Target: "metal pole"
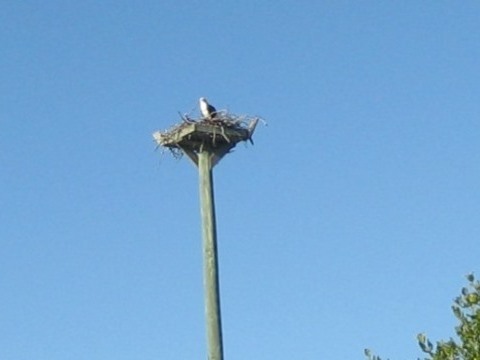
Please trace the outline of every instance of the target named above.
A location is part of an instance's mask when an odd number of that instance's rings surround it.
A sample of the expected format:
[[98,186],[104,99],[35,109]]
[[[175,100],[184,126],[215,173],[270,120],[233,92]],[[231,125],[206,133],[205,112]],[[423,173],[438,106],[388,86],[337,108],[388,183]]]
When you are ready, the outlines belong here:
[[223,351],[221,321],[218,271],[217,248],[215,213],[212,170],[212,164],[213,152],[205,149],[198,153],[199,183],[200,191],[201,214],[203,233],[204,279],[205,305],[205,311],[207,332],[208,350],[208,360],[223,360]]

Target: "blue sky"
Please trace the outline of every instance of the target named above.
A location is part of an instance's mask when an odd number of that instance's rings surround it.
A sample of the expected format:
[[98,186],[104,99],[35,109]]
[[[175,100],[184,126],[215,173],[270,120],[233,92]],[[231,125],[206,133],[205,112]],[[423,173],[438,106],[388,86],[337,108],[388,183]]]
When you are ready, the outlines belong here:
[[0,358],[6,360],[205,359],[200,219],[196,170],[186,158],[179,161],[155,151],[151,134],[179,122],[178,112],[195,113],[199,96],[205,96],[218,108],[265,118],[269,126],[258,126],[254,146],[241,144],[215,168],[215,180],[225,354],[227,359],[362,359],[366,346],[391,359],[414,359],[421,355],[414,337],[424,331],[435,340],[451,337],[455,322],[449,306],[465,282],[464,274],[479,271],[480,155],[480,26],[480,5],[474,1],[451,2],[445,1],[282,1],[203,1],[44,1],[4,1],[0,3],[0,39],[2,46],[0,96]]

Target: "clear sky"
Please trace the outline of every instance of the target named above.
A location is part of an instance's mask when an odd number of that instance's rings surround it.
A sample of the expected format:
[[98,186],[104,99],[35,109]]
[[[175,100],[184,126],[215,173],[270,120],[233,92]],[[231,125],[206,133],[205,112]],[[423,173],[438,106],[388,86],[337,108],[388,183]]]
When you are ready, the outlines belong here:
[[362,359],[365,347],[392,359],[415,359],[421,355],[415,340],[417,332],[426,332],[435,340],[451,337],[455,321],[449,307],[465,282],[464,274],[480,270],[480,4],[476,1],[84,1],[0,1],[0,360],[103,360],[206,359],[203,305],[202,262],[197,172],[188,159],[177,160],[154,149],[151,132],[167,129],[179,120],[178,112],[196,114],[198,97],[205,96],[218,108],[265,118],[269,126],[258,126],[254,146],[241,144],[215,168],[215,180],[225,355],[228,360],[263,359]]

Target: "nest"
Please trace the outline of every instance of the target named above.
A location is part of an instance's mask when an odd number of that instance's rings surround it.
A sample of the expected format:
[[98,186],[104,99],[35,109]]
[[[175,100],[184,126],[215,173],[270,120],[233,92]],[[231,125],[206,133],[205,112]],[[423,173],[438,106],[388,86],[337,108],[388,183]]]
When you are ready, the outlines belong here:
[[182,156],[184,152],[189,151],[196,152],[201,151],[204,147],[208,147],[212,149],[221,148],[225,148],[232,149],[239,141],[250,141],[253,145],[252,136],[257,124],[261,119],[258,117],[231,114],[226,111],[218,111],[213,119],[201,118],[192,118],[187,115],[180,115],[183,120],[164,132],[158,131],[153,134],[154,139],[157,144],[157,148],[161,146],[167,149],[177,158]]

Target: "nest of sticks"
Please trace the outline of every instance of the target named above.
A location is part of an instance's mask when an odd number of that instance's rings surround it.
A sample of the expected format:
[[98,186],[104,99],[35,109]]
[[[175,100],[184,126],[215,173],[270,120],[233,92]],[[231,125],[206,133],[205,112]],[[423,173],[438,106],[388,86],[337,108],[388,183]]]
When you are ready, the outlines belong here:
[[[237,142],[249,140],[253,145],[252,136],[256,126],[259,121],[266,122],[259,117],[244,115],[236,115],[223,110],[217,112],[214,118],[210,119],[206,118],[194,118],[185,114],[180,114],[181,121],[165,131],[158,131],[153,134],[154,139],[157,144],[156,150],[160,147],[165,150],[167,150],[176,158],[180,158],[183,154],[182,148],[186,146],[191,148],[196,151],[207,142],[209,146],[219,146],[223,144],[228,144],[233,148]],[[188,130],[193,128],[202,130],[196,130],[193,134]],[[185,136],[179,136],[184,132],[189,133]]]

